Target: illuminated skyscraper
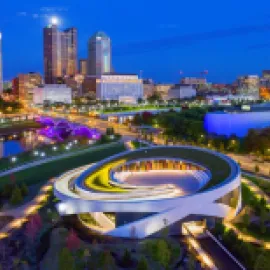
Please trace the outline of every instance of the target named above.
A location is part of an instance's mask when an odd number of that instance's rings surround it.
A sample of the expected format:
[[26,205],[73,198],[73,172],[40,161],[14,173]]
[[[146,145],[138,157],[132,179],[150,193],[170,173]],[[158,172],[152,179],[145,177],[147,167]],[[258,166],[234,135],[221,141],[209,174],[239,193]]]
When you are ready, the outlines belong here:
[[75,28],[71,28],[64,30],[61,34],[61,46],[62,62],[61,60],[62,66],[62,75],[74,76],[77,72],[77,60],[78,62],[77,55],[77,29]]
[[61,36],[60,32],[59,32],[56,24],[53,24],[46,27],[43,32],[44,38],[44,71],[45,83],[47,84],[51,84],[56,83],[58,77],[61,77],[62,74],[61,69]]
[[86,74],[87,76],[87,59],[80,59],[79,64],[79,72],[80,74],[85,76]]
[[45,84],[52,84],[57,83],[58,79],[66,75],[70,76],[74,76],[77,71],[77,30],[74,28],[70,28],[65,30],[61,33],[58,29],[56,20],[52,20],[52,24],[44,28],[44,68]]
[[110,39],[105,33],[101,32],[96,32],[90,39],[88,45],[88,70],[87,68],[88,75],[92,75],[97,76],[108,73],[112,72],[111,46],[111,41]]
[[0,31],[0,94],[2,93],[3,89],[3,77],[2,62],[2,34]]

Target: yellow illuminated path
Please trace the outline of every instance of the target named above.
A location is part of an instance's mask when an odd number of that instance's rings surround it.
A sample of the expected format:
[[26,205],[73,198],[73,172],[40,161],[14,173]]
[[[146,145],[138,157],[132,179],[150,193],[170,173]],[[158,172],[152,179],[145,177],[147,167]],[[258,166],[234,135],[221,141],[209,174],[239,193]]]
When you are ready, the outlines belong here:
[[[224,224],[227,228],[232,230],[237,234],[238,238],[246,242],[249,242],[257,244],[262,246],[266,249],[270,249],[270,242],[268,241],[260,240],[250,235],[242,233],[240,230],[231,223],[225,221]],[[266,200],[267,206],[270,210],[270,200],[269,196],[264,193],[258,186],[251,181],[245,178],[242,178],[242,183],[243,183],[248,186],[248,187],[255,195],[258,199],[264,198]]]
[[46,202],[49,196],[49,192],[53,187],[54,179],[50,179],[44,186],[43,185],[39,192],[34,199],[30,202],[20,207],[4,212],[1,213],[1,216],[11,216],[15,218],[0,230],[0,240],[10,236],[13,230],[20,229],[28,220],[29,216],[37,212],[42,206],[44,202]]

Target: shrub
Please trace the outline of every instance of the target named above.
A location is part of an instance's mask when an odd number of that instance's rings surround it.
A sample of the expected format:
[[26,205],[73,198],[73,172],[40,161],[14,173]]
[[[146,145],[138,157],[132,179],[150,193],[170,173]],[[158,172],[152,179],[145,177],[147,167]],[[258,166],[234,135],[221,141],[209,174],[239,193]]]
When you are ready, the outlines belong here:
[[10,203],[13,205],[17,205],[21,203],[23,199],[21,192],[21,191],[18,186],[16,186],[13,191],[10,199]]
[[258,165],[256,164],[254,168],[254,171],[257,173],[259,173],[260,169]]
[[21,186],[21,193],[23,197],[24,195],[24,197],[28,195],[29,191],[27,186],[24,182]]
[[63,248],[61,252],[60,251],[59,260],[59,265],[58,269],[61,270],[73,270],[74,268],[74,259],[71,253],[68,249],[69,248]]
[[148,270],[148,266],[147,262],[145,258],[142,258],[139,262],[137,268],[137,270]]

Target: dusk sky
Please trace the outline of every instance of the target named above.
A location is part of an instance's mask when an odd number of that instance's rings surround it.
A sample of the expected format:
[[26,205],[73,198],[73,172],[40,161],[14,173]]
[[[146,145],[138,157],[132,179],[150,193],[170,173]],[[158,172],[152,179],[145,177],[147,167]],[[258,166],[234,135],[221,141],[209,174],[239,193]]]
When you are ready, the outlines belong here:
[[164,1],[142,0],[115,0],[93,0],[83,1],[65,0],[61,1],[49,0],[20,0],[6,1],[2,0],[0,10],[0,30],[3,34],[3,43],[4,79],[11,79],[19,73],[25,73],[31,71],[36,71],[43,74],[43,50],[42,29],[49,21],[49,17],[55,15],[61,19],[61,28],[67,28],[73,26],[78,28],[79,50],[79,58],[87,58],[87,41],[94,32],[101,30],[111,37],[113,46],[113,65],[116,72],[137,73],[143,69],[143,77],[152,78],[157,82],[178,82],[180,77],[179,70],[183,70],[183,76],[198,76],[202,70],[209,70],[208,80],[215,82],[233,82],[238,75],[253,74],[261,74],[262,69],[270,69],[270,0],[248,0],[218,0],[193,1],[171,0]]

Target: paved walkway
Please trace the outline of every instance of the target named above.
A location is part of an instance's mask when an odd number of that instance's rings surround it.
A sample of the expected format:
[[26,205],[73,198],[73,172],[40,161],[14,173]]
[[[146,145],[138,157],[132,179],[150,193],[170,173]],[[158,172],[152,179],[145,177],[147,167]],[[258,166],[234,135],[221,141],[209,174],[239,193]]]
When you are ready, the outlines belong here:
[[[250,235],[243,233],[236,227],[232,223],[228,222],[224,222],[224,225],[228,228],[232,230],[237,234],[238,238],[243,240],[243,241],[252,243],[263,246],[266,249],[270,249],[270,242],[258,239]],[[270,197],[266,194],[255,184],[251,181],[243,177],[242,179],[242,183],[246,184],[251,191],[255,193],[255,195],[259,198],[263,198],[266,200],[267,206],[270,210]]]
[[[0,177],[1,177],[27,169],[40,165],[51,162],[56,161],[61,159],[70,157],[75,156],[89,152],[90,152],[93,150],[101,149],[108,145],[109,144],[105,144],[103,145],[93,146],[83,150],[80,150],[63,154],[49,158],[44,158],[44,159],[31,162],[25,164],[6,171],[0,172]],[[116,144],[119,142],[114,142],[110,145]]]
[[43,203],[47,200],[49,196],[48,192],[52,189],[54,181],[54,179],[50,179],[46,184],[42,186],[39,192],[33,200],[17,208],[9,210],[2,212],[1,213],[2,216],[12,216],[15,218],[0,230],[0,240],[4,238],[9,237],[13,230],[20,229],[28,220],[29,216],[30,216],[35,213],[42,207]]

